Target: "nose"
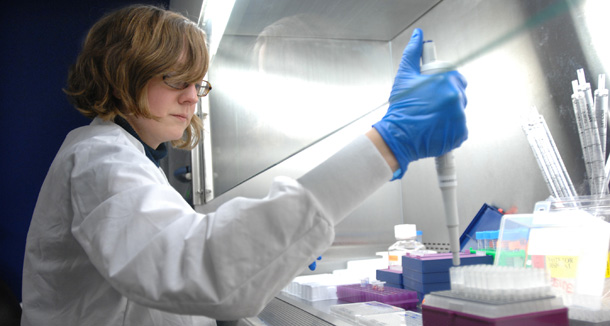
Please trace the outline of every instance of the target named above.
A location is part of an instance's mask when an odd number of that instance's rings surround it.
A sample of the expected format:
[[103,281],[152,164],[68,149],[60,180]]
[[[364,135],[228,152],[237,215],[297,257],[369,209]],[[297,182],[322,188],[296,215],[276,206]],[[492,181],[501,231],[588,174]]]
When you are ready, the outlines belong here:
[[181,103],[190,104],[195,104],[197,103],[199,98],[197,95],[197,90],[195,86],[195,84],[189,84],[189,86],[183,90],[181,95],[180,98]]

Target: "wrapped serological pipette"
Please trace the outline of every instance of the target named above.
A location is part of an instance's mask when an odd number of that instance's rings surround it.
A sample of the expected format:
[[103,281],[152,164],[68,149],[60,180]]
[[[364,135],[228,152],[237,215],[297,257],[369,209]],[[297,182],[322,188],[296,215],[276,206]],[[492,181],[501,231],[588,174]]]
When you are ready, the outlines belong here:
[[566,168],[543,116],[539,114],[536,107],[532,107],[522,126],[535,157],[540,168],[544,179],[552,196],[556,198],[568,197],[573,197],[577,195],[572,182],[567,172]]
[[594,111],[593,100],[591,92],[590,84],[586,82],[583,69],[578,69],[578,80],[572,81],[573,94],[571,95],[573,107],[577,123],[586,172],[591,195],[596,195],[601,194],[603,190],[604,174],[604,165],[605,161],[603,156],[596,115]]
[[607,130],[608,108],[608,91],[605,87],[605,74],[598,74],[598,88],[595,90],[593,99],[594,103],[593,106],[595,110],[597,120],[600,139],[602,149],[602,153],[604,158],[606,157],[606,144]]
[[[608,90],[605,86],[605,74],[600,74],[598,77],[598,87],[594,93],[594,105],[596,116],[602,118],[598,118],[598,125],[600,132],[600,140],[604,159],[606,156],[606,143],[607,131],[606,131],[609,112],[608,111]],[[604,173],[604,181],[602,187],[602,194],[608,194],[609,192],[608,184],[610,183],[610,160],[607,160],[605,164]]]

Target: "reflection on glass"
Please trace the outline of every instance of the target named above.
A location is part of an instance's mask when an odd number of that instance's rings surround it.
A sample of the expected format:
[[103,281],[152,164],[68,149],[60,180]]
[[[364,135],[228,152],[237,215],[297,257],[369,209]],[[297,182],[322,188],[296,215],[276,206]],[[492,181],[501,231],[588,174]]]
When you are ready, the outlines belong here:
[[255,37],[239,37],[225,35],[210,73],[210,80],[215,84],[215,97],[211,99],[211,111],[215,193],[221,193],[271,166],[378,106],[387,96],[391,71],[389,45],[385,42],[372,42],[356,40],[336,40],[320,38],[321,34],[333,28],[332,23],[315,15],[297,15],[283,18],[268,26]]

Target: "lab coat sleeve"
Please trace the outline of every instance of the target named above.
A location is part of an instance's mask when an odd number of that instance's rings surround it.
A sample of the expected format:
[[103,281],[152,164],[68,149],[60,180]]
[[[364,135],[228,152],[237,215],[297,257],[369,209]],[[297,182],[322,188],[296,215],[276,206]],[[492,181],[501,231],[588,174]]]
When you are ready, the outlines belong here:
[[319,206],[325,211],[324,215],[332,218],[335,225],[337,224],[363,201],[384,184],[392,178],[392,171],[371,141],[366,136],[361,135],[350,144],[333,156],[300,178],[299,182],[311,193],[313,198],[319,201]]
[[79,148],[71,178],[74,215],[72,232],[102,276],[126,297],[140,304],[165,311],[183,314],[204,315],[221,320],[229,320],[256,315],[290,280],[301,273],[312,260],[330,246],[334,238],[334,225],[363,200],[391,177],[391,172],[372,144],[363,136],[300,179],[278,178],[272,184],[268,195],[261,199],[236,198],[224,204],[214,213],[206,215],[198,214],[163,180],[163,176],[133,148],[122,148],[114,144],[98,144],[94,147]]

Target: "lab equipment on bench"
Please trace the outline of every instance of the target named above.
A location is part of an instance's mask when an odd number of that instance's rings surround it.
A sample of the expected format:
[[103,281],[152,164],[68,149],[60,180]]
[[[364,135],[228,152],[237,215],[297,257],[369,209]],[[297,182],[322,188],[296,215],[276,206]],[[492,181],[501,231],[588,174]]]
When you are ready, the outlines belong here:
[[374,315],[379,314],[401,312],[405,311],[404,309],[390,305],[374,301],[369,301],[371,302],[366,302],[334,305],[330,307],[330,312],[348,321],[356,323],[359,316]]
[[[569,309],[569,316],[572,326],[606,325],[610,324],[610,271],[608,267],[607,243],[603,242],[605,237],[610,238],[604,231],[610,233],[609,227],[610,217],[610,196],[604,195],[602,196],[581,196],[573,198],[553,198],[536,204],[537,209],[534,214],[547,213],[553,214],[557,212],[577,214],[582,211],[591,215],[587,218],[595,220],[589,228],[576,227],[572,231],[575,235],[571,240],[573,244],[572,252],[579,248],[586,247],[580,250],[587,255],[576,259],[566,254],[545,256],[544,258],[537,256],[532,256],[532,266],[537,267],[550,266],[553,279],[553,285],[564,298],[565,302]],[[597,267],[585,266],[588,262],[595,262]],[[588,239],[591,237],[600,238],[600,242],[590,243],[596,239]],[[556,221],[555,227],[560,227],[560,221]],[[586,238],[586,243],[581,242],[580,238]],[[575,262],[572,264],[564,264],[568,261]]]
[[416,291],[383,286],[383,282],[376,281],[369,284],[353,284],[337,286],[337,298],[340,300],[352,303],[374,301],[383,303],[409,310],[415,310],[417,307],[418,299]]
[[388,248],[388,269],[402,270],[402,256],[408,253],[426,250],[425,246],[417,240],[417,236],[416,225],[412,224],[402,224],[394,226],[394,231],[396,242]]
[[496,231],[482,231],[476,232],[477,244],[478,248],[477,249],[482,251],[489,250],[495,250],[497,246],[497,241],[499,234],[499,230],[494,230]]
[[336,288],[338,284],[350,284],[356,281],[338,277],[332,274],[326,274],[305,275],[294,278],[287,286],[282,289],[283,293],[289,294],[311,302],[326,300],[337,299],[336,292]]
[[522,267],[492,266],[494,265],[470,265],[472,266],[454,267],[450,268],[449,272],[452,292],[471,298],[483,300],[496,300],[509,299],[524,300],[541,297],[552,296],[551,280],[545,269],[534,269]]
[[367,326],[422,326],[423,324],[422,317],[421,313],[416,312],[408,310],[403,312],[399,312],[382,314],[359,316],[357,319],[358,325]]
[[[544,211],[542,204],[536,204],[539,210],[532,214],[519,214],[505,215],[501,224],[499,243],[495,259],[495,266],[511,266],[548,270],[553,290],[563,301],[571,313],[581,307],[593,310],[601,310],[608,254],[608,244],[610,240],[610,225],[601,218],[594,216],[583,207],[587,202],[577,203],[581,208],[568,201],[565,209],[552,202]],[[595,211],[598,208],[591,206],[588,210]]]
[[478,231],[480,232],[476,232],[477,248],[478,250],[482,250],[486,249],[487,239],[487,231]]
[[450,271],[451,285],[451,290],[435,292],[426,295],[425,301],[422,305],[423,325],[569,325],[568,312],[561,299],[552,293],[550,277],[544,271],[522,267],[507,267],[487,265],[474,265],[468,266],[452,267]]
[[397,269],[376,269],[376,279],[385,282],[386,286],[397,288],[404,288],[403,278],[402,265],[399,270]]
[[463,233],[460,238],[460,247],[461,251],[466,252],[472,251],[476,252],[478,247],[477,240],[477,233],[483,231],[499,230],[503,213],[500,209],[484,203]]
[[[424,254],[413,253],[403,256],[403,285],[405,289],[416,291],[418,294],[419,301],[422,301],[424,295],[434,291],[448,290],[450,288],[449,277],[449,268],[453,266],[453,255],[450,253]],[[487,264],[493,264],[493,258],[490,256],[465,253],[460,253],[460,261],[462,265]]]

